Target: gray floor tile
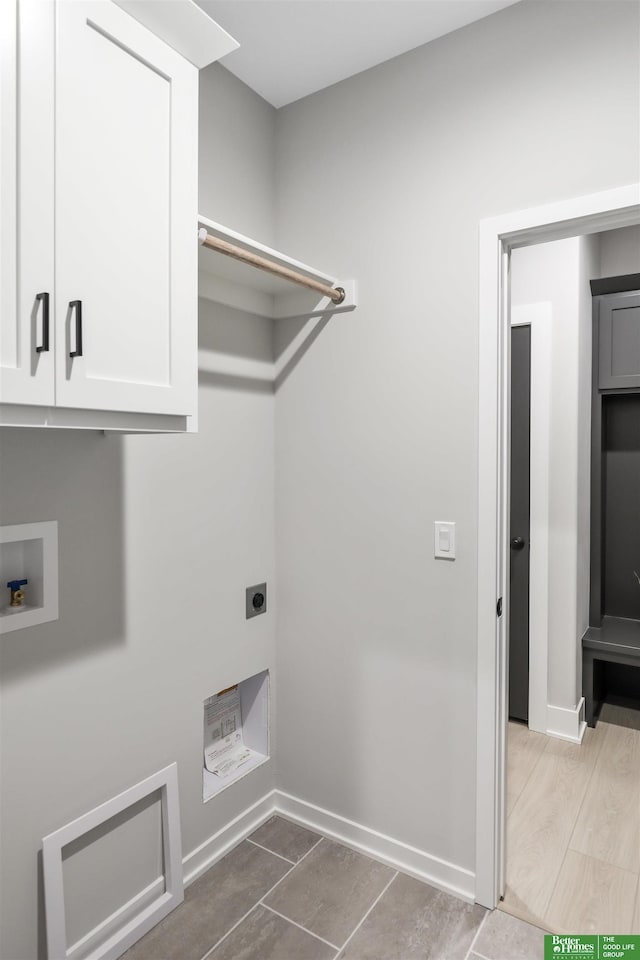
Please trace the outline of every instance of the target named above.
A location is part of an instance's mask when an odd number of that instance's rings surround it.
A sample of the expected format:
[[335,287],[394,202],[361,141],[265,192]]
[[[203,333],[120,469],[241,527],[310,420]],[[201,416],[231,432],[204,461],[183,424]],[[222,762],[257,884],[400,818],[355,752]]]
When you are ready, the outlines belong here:
[[474,950],[489,960],[540,960],[544,954],[544,930],[509,915],[499,910],[494,910],[487,919],[474,946]]
[[482,907],[470,904],[400,873],[393,882],[340,956],[346,960],[464,960],[486,911]]
[[243,842],[185,890],[185,902],[175,910],[128,951],[124,955],[125,960],[198,960],[291,868],[286,862],[250,843]]
[[269,906],[332,943],[341,946],[393,876],[391,869],[330,840],[324,839],[292,872],[264,902]]
[[334,949],[265,908],[258,906],[213,952],[207,960],[331,960],[335,955]]
[[274,816],[251,835],[250,839],[263,846],[269,850],[294,862],[298,862],[314,845],[321,837],[317,834],[278,816]]

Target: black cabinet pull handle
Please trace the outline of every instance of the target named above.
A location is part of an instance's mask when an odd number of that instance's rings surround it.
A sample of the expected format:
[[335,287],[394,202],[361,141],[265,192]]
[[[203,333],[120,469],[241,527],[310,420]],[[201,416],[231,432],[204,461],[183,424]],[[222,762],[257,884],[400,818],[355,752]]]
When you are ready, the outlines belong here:
[[42,343],[36,347],[36,352],[48,352],[50,348],[49,340],[50,326],[50,317],[49,310],[50,296],[48,292],[44,292],[36,294],[36,301],[42,301]]
[[71,358],[83,356],[82,325],[82,300],[74,300],[69,302],[69,306],[71,310],[75,310],[75,350],[71,351],[69,355]]

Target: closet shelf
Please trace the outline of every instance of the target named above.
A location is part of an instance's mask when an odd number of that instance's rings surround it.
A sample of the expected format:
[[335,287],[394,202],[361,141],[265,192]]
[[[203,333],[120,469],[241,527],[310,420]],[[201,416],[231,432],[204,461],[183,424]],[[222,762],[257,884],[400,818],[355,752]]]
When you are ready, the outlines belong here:
[[[355,307],[355,281],[338,279],[325,271],[312,267],[203,216],[198,216],[199,252],[199,296],[229,306],[269,318],[280,318],[352,311]],[[233,258],[206,246],[201,241],[204,236],[203,229],[209,236],[247,252],[251,256],[262,258],[322,285],[327,288],[342,288],[345,296],[340,303],[334,303],[330,297],[297,285],[290,280],[267,273],[257,267]]]
[[640,621],[612,616],[605,615],[602,620],[601,628],[590,626],[584,635],[582,643],[584,648],[613,653],[625,654],[634,657],[640,665]]

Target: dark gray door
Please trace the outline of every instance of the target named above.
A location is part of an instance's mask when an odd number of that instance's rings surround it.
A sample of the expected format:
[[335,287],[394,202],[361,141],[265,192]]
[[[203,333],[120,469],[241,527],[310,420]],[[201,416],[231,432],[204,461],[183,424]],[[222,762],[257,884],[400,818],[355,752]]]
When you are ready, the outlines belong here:
[[509,717],[527,722],[528,718],[529,653],[529,546],[530,524],[530,394],[531,372],[531,326],[512,327],[511,336],[511,432],[510,581],[509,658]]

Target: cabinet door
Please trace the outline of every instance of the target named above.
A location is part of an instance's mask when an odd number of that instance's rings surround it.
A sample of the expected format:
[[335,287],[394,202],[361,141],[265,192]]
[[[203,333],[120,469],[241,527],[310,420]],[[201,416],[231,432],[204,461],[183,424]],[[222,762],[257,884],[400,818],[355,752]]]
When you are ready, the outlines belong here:
[[640,388],[640,293],[622,293],[603,297],[600,302],[599,311],[599,387],[603,389]]
[[57,406],[184,415],[194,414],[197,383],[197,70],[110,0],[58,0],[57,9],[56,82],[56,394]]
[[0,162],[0,403],[49,405],[54,403],[53,309],[54,256],[53,235],[53,153],[54,8],[47,0],[6,0],[0,6],[0,95],[1,103]]

